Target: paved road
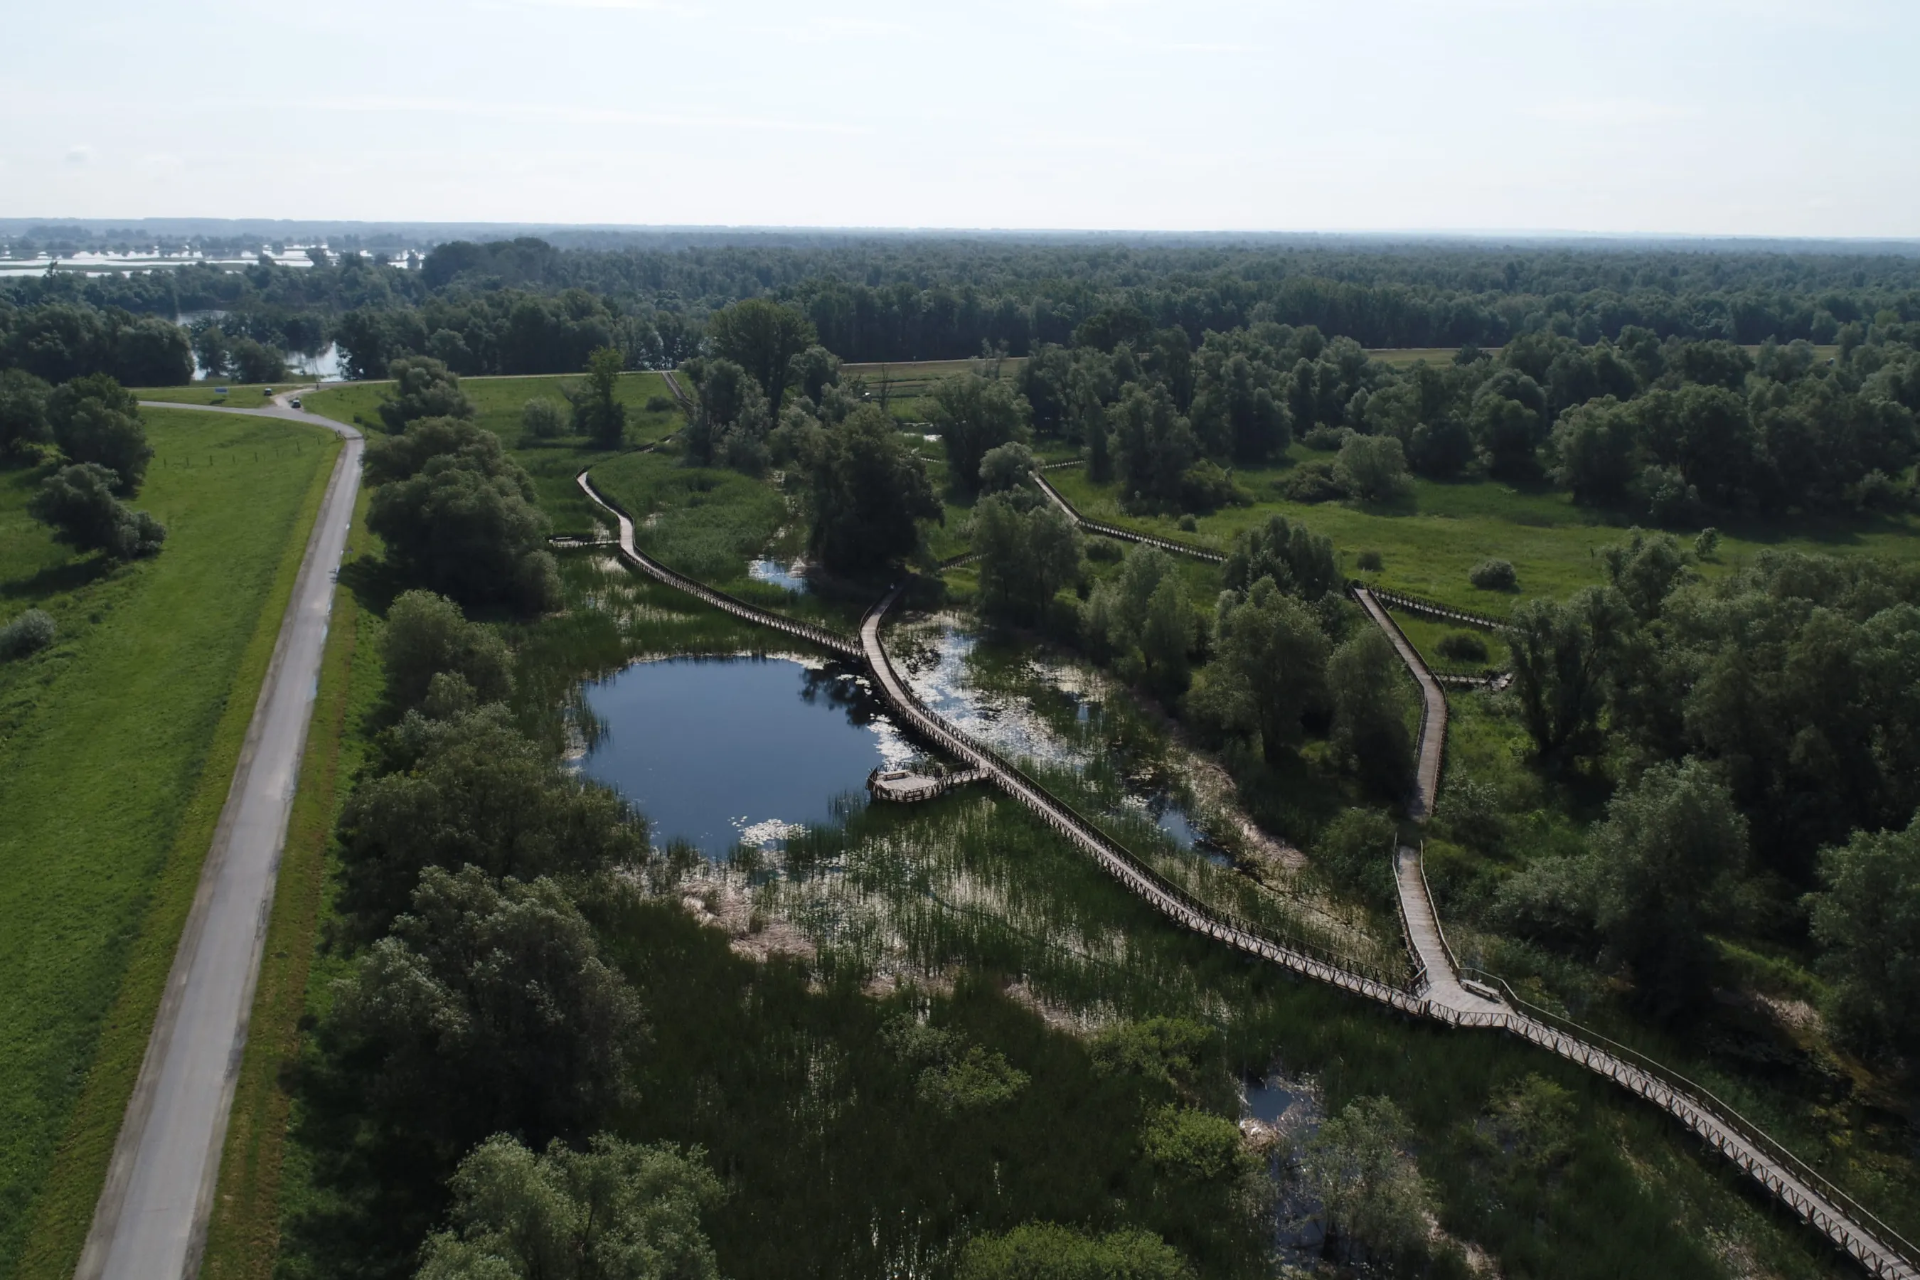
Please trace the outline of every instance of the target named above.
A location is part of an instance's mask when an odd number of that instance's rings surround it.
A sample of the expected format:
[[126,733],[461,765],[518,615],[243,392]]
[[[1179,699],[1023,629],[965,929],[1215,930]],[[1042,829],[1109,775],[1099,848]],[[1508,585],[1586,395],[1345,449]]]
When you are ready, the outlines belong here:
[[333,593],[359,484],[362,437],[350,428],[276,402],[274,408],[209,410],[206,406],[146,405],[280,418],[328,428],[345,438],[307,548],[174,961],[140,1074],[111,1159],[106,1182],[76,1274],[77,1280],[188,1280],[197,1275],[296,783],[312,710]]

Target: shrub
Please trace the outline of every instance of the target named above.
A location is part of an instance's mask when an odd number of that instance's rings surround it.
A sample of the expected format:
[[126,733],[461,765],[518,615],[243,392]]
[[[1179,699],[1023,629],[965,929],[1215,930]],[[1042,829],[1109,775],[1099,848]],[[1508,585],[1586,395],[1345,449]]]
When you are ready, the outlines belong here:
[[57,633],[56,624],[50,615],[39,609],[29,609],[0,629],[0,661],[7,661],[25,657],[51,644]]
[[389,431],[399,433],[416,419],[443,417],[472,420],[476,413],[475,407],[460,388],[458,379],[442,361],[423,356],[398,358],[390,363],[388,371],[392,384],[387,397],[379,406],[379,416]]
[[1322,424],[1311,429],[1302,437],[1302,441],[1308,448],[1324,452],[1333,452],[1340,448],[1348,432],[1347,428],[1330,426]]
[[136,399],[112,377],[100,374],[72,380],[53,391],[48,399],[47,416],[56,443],[72,464],[98,464],[114,474],[113,492],[130,495],[137,491],[154,451],[147,443]]
[[29,515],[53,528],[55,539],[83,551],[102,550],[118,559],[127,560],[156,554],[167,532],[149,513],[131,510],[112,495],[118,478],[111,469],[92,462],[65,467],[45,481],[26,507]]
[[1224,506],[1242,504],[1246,499],[1230,475],[1210,459],[1203,459],[1181,474],[1179,482],[1180,506],[1193,511],[1210,512]]
[[428,591],[412,590],[401,594],[389,609],[383,647],[388,688],[396,705],[402,709],[418,705],[426,696],[435,674],[451,673],[462,677],[479,702],[504,701],[512,692],[512,654],[497,632],[486,625],[468,622],[456,603]]
[[1509,561],[1498,559],[1486,559],[1475,565],[1469,572],[1470,583],[1477,589],[1493,591],[1511,591],[1517,589],[1517,572]]
[[658,413],[672,411],[678,407],[678,402],[670,396],[660,394],[656,394],[649,397],[645,403],[644,409],[650,413]]
[[984,495],[1004,492],[1026,486],[1035,465],[1035,459],[1030,449],[1016,441],[989,449],[982,458],[979,469],[979,492]]
[[1441,656],[1451,661],[1465,663],[1485,663],[1489,656],[1486,644],[1480,637],[1467,632],[1450,632],[1439,640],[1437,648]]
[[965,1247],[957,1274],[960,1280],[1029,1280],[1040,1275],[1061,1280],[1188,1280],[1194,1273],[1179,1253],[1155,1235],[1130,1228],[1095,1238],[1053,1223],[1030,1222],[1002,1235],[986,1234],[971,1238]]
[[1398,440],[1390,436],[1367,436],[1350,433],[1340,448],[1336,464],[1336,473],[1349,493],[1366,501],[1380,501],[1393,497],[1404,488],[1407,468],[1403,448]]
[[1197,531],[1197,523],[1193,515],[1187,514],[1181,516],[1177,523],[1180,530],[1186,532],[1193,532]]
[[527,437],[540,440],[553,439],[562,434],[564,421],[560,406],[551,398],[540,397],[527,400],[522,412],[522,428]]
[[1291,501],[1312,504],[1340,499],[1346,496],[1346,490],[1336,475],[1334,463],[1328,462],[1313,462],[1299,465],[1282,485],[1283,496]]
[[1392,818],[1376,809],[1348,808],[1333,819],[1322,832],[1314,851],[1323,868],[1340,882],[1363,889],[1371,899],[1381,903],[1394,903],[1393,862],[1399,831]]
[[1384,563],[1382,554],[1376,550],[1367,550],[1359,553],[1356,562],[1357,568],[1363,571],[1372,572],[1380,572],[1383,568]]

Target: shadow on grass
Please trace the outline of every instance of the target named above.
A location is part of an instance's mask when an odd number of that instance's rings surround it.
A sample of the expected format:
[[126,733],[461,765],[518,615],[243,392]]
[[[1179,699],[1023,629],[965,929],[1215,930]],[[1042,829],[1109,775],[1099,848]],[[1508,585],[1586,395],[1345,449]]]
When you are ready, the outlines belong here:
[[53,596],[73,592],[111,575],[119,565],[103,553],[69,560],[59,565],[44,567],[30,577],[0,585],[0,597],[11,599],[43,600]]
[[404,573],[383,558],[361,557],[346,564],[339,570],[338,581],[351,591],[360,606],[384,618],[395,598],[412,585]]

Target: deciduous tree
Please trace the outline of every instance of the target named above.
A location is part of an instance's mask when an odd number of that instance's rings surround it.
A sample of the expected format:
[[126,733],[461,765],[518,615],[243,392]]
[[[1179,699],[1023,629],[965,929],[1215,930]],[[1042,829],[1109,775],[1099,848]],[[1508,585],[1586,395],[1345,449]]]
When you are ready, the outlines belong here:
[[990,450],[1009,443],[1026,441],[1027,406],[1006,380],[965,374],[938,380],[929,394],[932,425],[945,442],[951,480],[957,490],[968,494],[978,489],[981,461]]
[[871,572],[912,553],[920,542],[919,521],[943,515],[921,459],[907,447],[887,415],[876,406],[861,406],[836,426],[822,432],[808,465],[810,476],[811,548],[829,567],[842,572]]
[[116,492],[129,497],[138,490],[154,452],[147,441],[136,398],[109,375],[95,374],[71,380],[55,389],[49,396],[47,414],[55,442],[72,463],[101,465],[114,474]]
[[745,368],[759,385],[773,413],[780,408],[790,376],[790,362],[815,343],[814,326],[800,311],[766,299],[751,298],[721,309],[708,320],[707,337],[714,353]]
[[684,1154],[672,1146],[631,1144],[606,1134],[595,1135],[586,1151],[577,1151],[556,1140],[538,1155],[509,1134],[497,1134],[472,1150],[451,1182],[450,1228],[428,1239],[418,1280],[718,1280],[715,1255],[701,1225],[701,1215],[719,1206],[725,1193],[697,1148]]

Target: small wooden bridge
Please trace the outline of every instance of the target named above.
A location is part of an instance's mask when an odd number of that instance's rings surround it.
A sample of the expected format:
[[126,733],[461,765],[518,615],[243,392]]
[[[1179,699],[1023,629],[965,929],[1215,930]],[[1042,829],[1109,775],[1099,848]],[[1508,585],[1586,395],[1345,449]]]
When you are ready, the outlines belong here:
[[[1395,850],[1396,881],[1416,980],[1406,985],[1299,939],[1282,939],[1196,899],[1169,881],[1022,770],[927,710],[897,674],[880,640],[881,625],[905,588],[897,585],[863,617],[858,641],[747,604],[670,569],[635,549],[630,516],[595,490],[585,470],[576,479],[585,494],[618,518],[620,556],[640,571],[735,616],[864,662],[883,697],[906,727],[993,783],[1088,855],[1124,887],[1173,921],[1237,950],[1400,1011],[1455,1026],[1503,1030],[1603,1076],[1671,1114],[1868,1271],[1886,1280],[1920,1280],[1920,1250],[1705,1089],[1628,1049],[1524,1001],[1492,975],[1463,973],[1447,944],[1416,849],[1403,845]],[[1417,821],[1425,821],[1437,798],[1447,707],[1438,682],[1376,600],[1362,587],[1359,602],[1384,627],[1421,685],[1424,704],[1416,794],[1408,804]],[[1092,531],[1216,563],[1225,559],[1218,553],[1083,520],[1043,478],[1035,477],[1042,488],[1073,520]]]

